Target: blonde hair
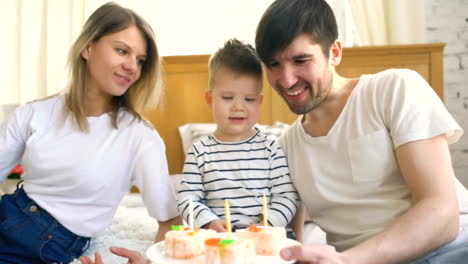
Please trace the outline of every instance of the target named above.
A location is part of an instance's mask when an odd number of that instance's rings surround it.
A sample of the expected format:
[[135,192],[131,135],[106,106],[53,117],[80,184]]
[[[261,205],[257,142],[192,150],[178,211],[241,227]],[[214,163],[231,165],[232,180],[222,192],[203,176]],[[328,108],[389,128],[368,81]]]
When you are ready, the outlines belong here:
[[145,38],[147,46],[146,60],[142,66],[140,78],[121,96],[114,96],[112,99],[112,109],[111,114],[113,127],[117,128],[117,118],[120,108],[123,107],[137,118],[141,120],[140,112],[149,107],[157,107],[162,97],[163,93],[161,77],[161,60],[158,53],[153,30],[147,22],[130,9],[124,8],[114,3],[110,2],[98,8],[89,18],[86,22],[79,36],[74,43],[69,53],[68,60],[68,65],[71,77],[66,96],[65,114],[71,114],[79,129],[83,131],[88,131],[88,124],[84,107],[84,101],[86,93],[86,88],[85,84],[86,76],[86,62],[82,55],[82,51],[90,44],[97,41],[104,36],[126,29],[131,25],[135,25],[141,31]]
[[214,89],[216,77],[219,69],[224,68],[235,73],[249,75],[262,79],[263,75],[262,66],[261,62],[254,48],[250,45],[242,42],[234,38],[232,38],[225,42],[223,47],[216,51],[211,57],[209,61],[209,78],[208,89],[210,92]]

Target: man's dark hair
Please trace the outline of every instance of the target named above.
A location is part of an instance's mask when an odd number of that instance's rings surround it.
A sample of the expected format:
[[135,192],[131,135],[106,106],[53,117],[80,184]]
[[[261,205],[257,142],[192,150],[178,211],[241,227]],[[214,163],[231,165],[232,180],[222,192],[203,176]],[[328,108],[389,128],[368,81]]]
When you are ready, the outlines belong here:
[[323,0],[277,0],[270,5],[263,15],[258,25],[256,32],[256,49],[261,60],[266,64],[273,57],[275,53],[285,48],[300,34],[306,34],[310,36],[312,41],[319,44],[327,59],[329,55],[328,51],[330,47],[338,37],[338,32],[336,20],[333,12],[330,6]]

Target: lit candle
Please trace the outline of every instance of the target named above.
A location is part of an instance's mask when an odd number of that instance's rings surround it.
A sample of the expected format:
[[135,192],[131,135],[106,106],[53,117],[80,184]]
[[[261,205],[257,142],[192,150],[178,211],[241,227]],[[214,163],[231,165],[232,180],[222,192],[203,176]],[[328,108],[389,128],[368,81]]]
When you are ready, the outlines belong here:
[[268,220],[267,205],[267,201],[265,193],[263,193],[263,225],[266,227],[268,224]]
[[228,239],[230,239],[231,235],[231,223],[230,214],[229,203],[227,199],[225,199],[225,213],[226,223],[226,227],[228,235]]
[[194,224],[193,207],[193,202],[191,198],[189,201],[189,225],[190,231],[194,232]]

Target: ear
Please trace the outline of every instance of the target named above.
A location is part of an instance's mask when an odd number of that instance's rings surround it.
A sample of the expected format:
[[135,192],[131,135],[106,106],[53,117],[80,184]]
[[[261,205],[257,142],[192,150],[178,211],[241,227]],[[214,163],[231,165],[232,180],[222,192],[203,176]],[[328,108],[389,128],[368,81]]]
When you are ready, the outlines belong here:
[[81,55],[83,59],[88,60],[89,56],[90,49],[91,49],[90,45],[89,45],[87,46],[86,47],[86,48],[82,50]]
[[263,101],[263,94],[261,94],[259,99],[261,99],[259,101],[261,105]]
[[339,40],[335,40],[335,41],[331,46],[330,48],[329,61],[330,66],[336,67],[340,64],[342,56],[342,45],[340,41]]
[[212,103],[212,95],[210,91],[206,91],[205,94],[205,100],[208,105],[211,105]]

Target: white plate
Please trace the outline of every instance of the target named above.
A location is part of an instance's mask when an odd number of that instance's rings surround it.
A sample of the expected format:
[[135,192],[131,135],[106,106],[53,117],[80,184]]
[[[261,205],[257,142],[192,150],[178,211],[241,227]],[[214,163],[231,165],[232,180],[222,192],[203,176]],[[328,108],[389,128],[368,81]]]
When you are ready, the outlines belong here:
[[[151,263],[158,264],[204,264],[204,255],[191,259],[185,260],[177,259],[169,257],[164,254],[164,240],[151,246],[147,249],[146,254],[147,258],[153,262]],[[286,261],[282,259],[278,256],[267,256],[257,255],[256,258],[255,263],[281,264],[293,263],[296,261]],[[287,243],[284,247],[300,244],[299,242],[291,239],[287,239]]]

